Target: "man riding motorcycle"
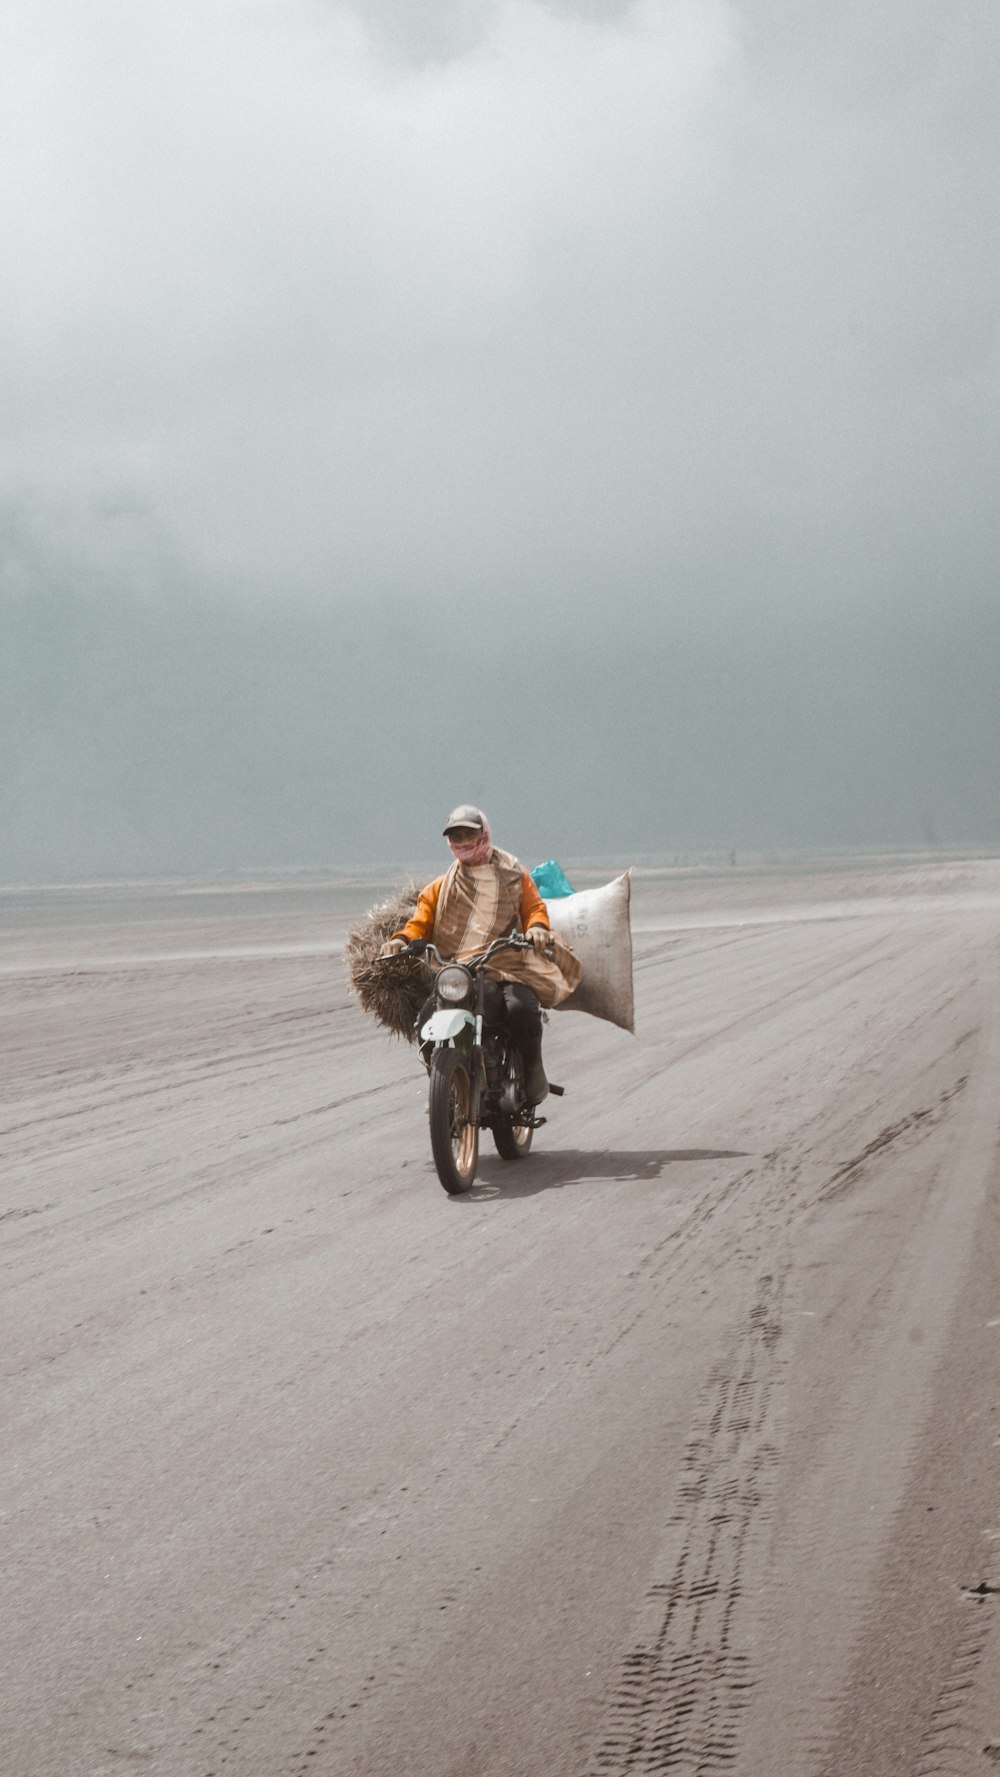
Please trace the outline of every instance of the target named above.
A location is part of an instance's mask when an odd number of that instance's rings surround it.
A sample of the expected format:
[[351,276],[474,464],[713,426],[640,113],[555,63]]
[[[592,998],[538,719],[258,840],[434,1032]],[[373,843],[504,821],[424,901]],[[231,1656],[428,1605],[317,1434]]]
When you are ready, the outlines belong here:
[[[459,805],[449,816],[443,831],[455,860],[448,871],[421,889],[413,916],[382,946],[382,956],[395,955],[414,939],[431,939],[444,959],[459,962],[484,950],[494,939],[513,930],[522,931],[533,943],[530,951],[500,953],[486,969],[495,1022],[505,1019],[524,1061],[526,1099],[535,1106],[547,1097],[549,1089],[542,1062],[542,1004],[554,1006],[569,994],[580,978],[580,967],[569,948],[553,942],[547,911],[532,879],[513,856],[494,846],[487,816],[473,805]],[[421,1026],[433,1007],[433,994],[417,1023]]]

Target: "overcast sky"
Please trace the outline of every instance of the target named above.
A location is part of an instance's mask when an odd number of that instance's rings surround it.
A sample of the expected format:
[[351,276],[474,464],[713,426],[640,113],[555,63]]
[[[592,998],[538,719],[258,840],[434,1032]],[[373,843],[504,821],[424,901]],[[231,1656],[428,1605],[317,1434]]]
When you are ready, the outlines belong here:
[[6,1],[0,47],[0,186],[5,224],[0,300],[0,739],[4,755],[0,878],[358,863],[432,856],[444,812],[467,795],[484,801],[515,850],[582,854],[921,842],[1000,844],[1000,306],[1000,10],[988,0],[356,0]]

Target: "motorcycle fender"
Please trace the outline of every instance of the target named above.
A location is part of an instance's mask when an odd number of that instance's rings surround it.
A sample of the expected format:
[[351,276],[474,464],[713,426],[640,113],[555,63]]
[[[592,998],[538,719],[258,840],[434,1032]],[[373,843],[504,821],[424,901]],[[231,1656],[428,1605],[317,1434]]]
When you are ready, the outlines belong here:
[[474,1026],[474,1019],[469,1012],[458,1009],[435,1011],[422,1028],[420,1033],[421,1041],[435,1044],[448,1042],[456,1038],[465,1028]]

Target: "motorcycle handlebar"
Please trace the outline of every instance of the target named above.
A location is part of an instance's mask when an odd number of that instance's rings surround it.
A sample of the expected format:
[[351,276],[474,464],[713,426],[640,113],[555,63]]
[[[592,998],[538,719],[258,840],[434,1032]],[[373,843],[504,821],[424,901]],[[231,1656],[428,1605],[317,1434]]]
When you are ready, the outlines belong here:
[[[482,952],[474,956],[463,959],[464,964],[469,965],[476,964],[480,965],[491,958],[493,954],[504,948],[512,948],[520,950],[531,948],[531,940],[524,935],[513,932],[495,940]],[[455,960],[443,957],[432,941],[425,939],[410,940],[406,948],[395,955],[418,958],[431,954],[440,968]],[[383,961],[393,961],[392,957],[376,959]]]

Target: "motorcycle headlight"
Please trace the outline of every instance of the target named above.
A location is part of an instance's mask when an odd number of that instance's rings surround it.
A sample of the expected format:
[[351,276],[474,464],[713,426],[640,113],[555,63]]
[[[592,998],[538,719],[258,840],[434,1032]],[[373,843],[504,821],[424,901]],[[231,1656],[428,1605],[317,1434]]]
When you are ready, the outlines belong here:
[[471,996],[472,982],[467,970],[457,966],[448,966],[441,970],[437,977],[436,987],[438,996],[442,1001],[457,1005]]

